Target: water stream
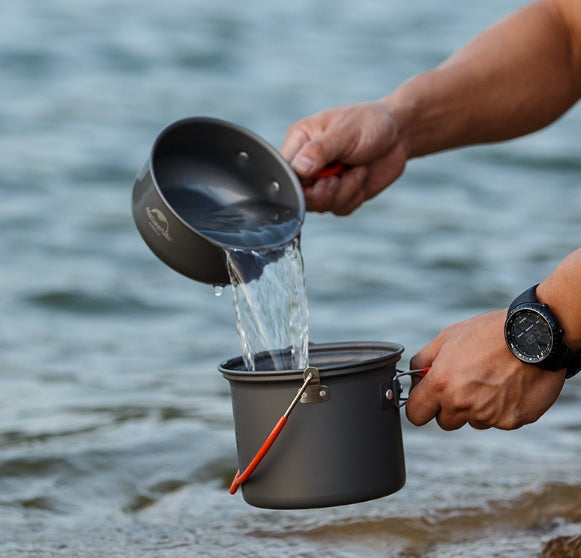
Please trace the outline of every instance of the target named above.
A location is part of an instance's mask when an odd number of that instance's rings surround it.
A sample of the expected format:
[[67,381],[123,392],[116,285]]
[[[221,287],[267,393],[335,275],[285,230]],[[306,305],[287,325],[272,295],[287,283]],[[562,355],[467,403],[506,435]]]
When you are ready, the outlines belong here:
[[[237,329],[240,337],[245,365],[248,370],[256,370],[255,355],[265,351],[269,353],[276,370],[289,370],[303,369],[308,366],[308,307],[302,257],[298,238],[278,248],[267,250],[248,250],[232,249],[228,251],[228,267],[232,285]],[[282,358],[290,353],[290,358]]]

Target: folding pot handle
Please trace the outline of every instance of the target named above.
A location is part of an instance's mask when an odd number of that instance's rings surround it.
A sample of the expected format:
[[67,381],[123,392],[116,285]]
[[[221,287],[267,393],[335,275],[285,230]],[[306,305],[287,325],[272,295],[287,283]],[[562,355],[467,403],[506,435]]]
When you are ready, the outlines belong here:
[[[394,377],[394,381],[398,381],[400,377],[409,376],[415,376],[421,378],[425,377],[431,367],[424,367],[424,368],[405,371],[396,370],[396,374]],[[402,398],[400,395],[398,402],[398,407],[401,408],[405,405],[409,397],[409,391],[407,396]]]

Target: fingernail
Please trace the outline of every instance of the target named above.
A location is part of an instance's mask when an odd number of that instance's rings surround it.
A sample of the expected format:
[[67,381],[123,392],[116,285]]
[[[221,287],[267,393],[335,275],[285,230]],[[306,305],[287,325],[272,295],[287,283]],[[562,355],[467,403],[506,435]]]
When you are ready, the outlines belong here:
[[314,167],[314,161],[304,156],[299,156],[292,160],[292,166],[298,173],[307,175],[311,172]]

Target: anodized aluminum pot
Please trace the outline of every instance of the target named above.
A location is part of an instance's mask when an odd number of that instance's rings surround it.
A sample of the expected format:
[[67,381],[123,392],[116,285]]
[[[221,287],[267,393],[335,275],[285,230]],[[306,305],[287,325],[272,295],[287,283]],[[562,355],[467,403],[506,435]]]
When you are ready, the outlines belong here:
[[[305,203],[299,179],[283,156],[262,138],[245,128],[220,119],[205,117],[193,117],[177,121],[164,129],[155,141],[148,159],[136,177],[132,198],[132,209],[134,220],[143,239],[156,256],[173,269],[194,280],[216,285],[224,285],[230,282],[226,264],[226,253],[224,247],[198,230],[184,218],[178,207],[168,199],[169,192],[177,186],[200,185],[209,193],[213,204],[226,208],[245,202],[272,204],[285,208],[295,217],[292,222],[296,228],[285,232],[289,238],[278,239],[277,245],[288,242],[299,236],[305,212]],[[191,200],[179,199],[180,203],[187,205]]]
[[[286,425],[261,462],[241,487],[245,501],[254,506],[273,509],[315,508],[356,503],[389,495],[403,488],[406,476],[399,406],[400,385],[396,375],[396,366],[404,347],[394,343],[355,342],[310,345],[309,366],[319,370],[320,385],[310,386],[311,402],[305,402],[301,399],[288,418]],[[230,385],[239,465],[241,472],[248,466],[303,383],[303,370],[269,371],[268,364],[257,357],[258,371],[246,371],[241,356],[221,363],[218,369]]]

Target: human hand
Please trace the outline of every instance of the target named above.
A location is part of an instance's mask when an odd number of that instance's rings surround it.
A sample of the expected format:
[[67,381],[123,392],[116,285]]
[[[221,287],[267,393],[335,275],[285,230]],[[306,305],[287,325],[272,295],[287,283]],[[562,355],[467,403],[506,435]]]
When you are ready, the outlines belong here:
[[479,315],[446,328],[411,359],[410,368],[431,367],[429,372],[411,391],[406,406],[407,417],[414,424],[420,426],[435,418],[443,430],[456,430],[467,423],[476,429],[497,428],[507,430],[515,429],[537,420],[557,399],[565,380],[565,371],[556,372],[542,370],[534,366],[522,363],[510,353],[504,338],[505,309]]
[[[280,150],[303,181],[307,209],[321,212],[330,211],[338,215],[347,215],[355,210],[365,201],[375,196],[400,176],[408,158],[402,142],[398,139],[398,128],[395,120],[385,104],[378,101],[330,109],[298,121],[290,127]],[[349,166],[341,175],[313,180],[316,173],[332,162],[340,162]]]

